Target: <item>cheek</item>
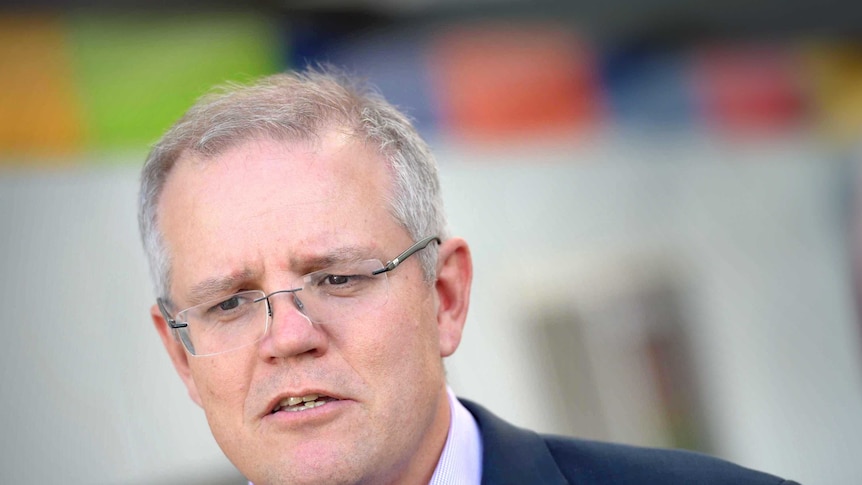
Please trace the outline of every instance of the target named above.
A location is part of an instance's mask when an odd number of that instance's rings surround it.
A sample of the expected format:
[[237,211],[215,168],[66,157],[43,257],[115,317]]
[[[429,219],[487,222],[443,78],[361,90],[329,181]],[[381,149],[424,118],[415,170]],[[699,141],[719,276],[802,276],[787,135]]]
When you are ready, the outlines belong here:
[[352,349],[350,353],[362,359],[365,365],[355,367],[370,369],[374,379],[387,376],[416,377],[417,367],[427,370],[432,363],[439,360],[438,340],[433,309],[423,304],[386,307],[377,312],[364,323],[365,328],[361,335],[354,334],[346,343]]
[[245,362],[220,356],[216,358],[202,358],[200,362],[192,367],[192,373],[206,413],[209,420],[220,420],[232,415],[242,420],[242,408],[249,384],[249,380],[244,371],[247,367]]

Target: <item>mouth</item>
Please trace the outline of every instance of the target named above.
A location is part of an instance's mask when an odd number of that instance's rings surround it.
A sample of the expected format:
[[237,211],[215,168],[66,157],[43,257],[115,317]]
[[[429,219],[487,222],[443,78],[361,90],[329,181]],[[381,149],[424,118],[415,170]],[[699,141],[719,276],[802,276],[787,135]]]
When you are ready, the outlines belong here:
[[339,399],[320,394],[310,394],[302,396],[290,396],[283,399],[276,404],[269,414],[274,414],[281,411],[292,412],[302,412],[322,406],[330,402],[338,401]]

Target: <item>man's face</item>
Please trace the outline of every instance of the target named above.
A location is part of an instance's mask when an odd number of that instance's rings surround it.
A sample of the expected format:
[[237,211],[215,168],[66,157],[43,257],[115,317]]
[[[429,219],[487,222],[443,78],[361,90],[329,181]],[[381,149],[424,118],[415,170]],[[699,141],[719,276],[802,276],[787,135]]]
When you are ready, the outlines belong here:
[[[447,270],[444,243],[439,266],[444,279],[432,284],[426,283],[417,257],[410,258],[389,274],[389,296],[385,305],[337,324],[311,325],[283,294],[272,297],[273,315],[268,333],[258,343],[216,356],[190,357],[173,338],[155,308],[152,317],[191,396],[204,409],[215,439],[232,462],[255,483],[385,483],[401,480],[433,465],[445,439],[449,420],[441,358],[457,348],[463,316],[446,314],[452,307],[453,295],[447,292],[445,277],[460,270]],[[317,143],[291,144],[264,139],[243,143],[210,160],[181,159],[171,172],[159,203],[159,224],[171,257],[172,278],[170,294],[175,312],[191,305],[190,289],[209,279],[228,283],[214,298],[244,290],[285,290],[302,274],[322,269],[323,261],[349,253],[362,259],[390,260],[414,242],[389,213],[387,202],[392,192],[389,170],[374,151],[345,135],[332,132]],[[271,412],[286,397],[320,394],[338,399],[304,412]],[[466,245],[457,252],[470,264]],[[459,271],[469,287],[469,269]]]

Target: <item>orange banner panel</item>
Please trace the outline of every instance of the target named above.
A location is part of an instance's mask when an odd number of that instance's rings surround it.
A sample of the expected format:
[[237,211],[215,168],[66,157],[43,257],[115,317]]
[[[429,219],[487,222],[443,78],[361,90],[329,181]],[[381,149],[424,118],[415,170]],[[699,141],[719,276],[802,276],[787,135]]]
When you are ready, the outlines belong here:
[[0,160],[16,157],[52,157],[75,154],[82,144],[82,128],[79,118],[80,109],[76,100],[71,69],[66,53],[66,45],[60,20],[50,16],[21,14],[0,16]]
[[486,138],[498,138],[533,134],[568,132],[596,119],[599,107],[596,69],[589,55],[575,36],[564,30],[543,25],[526,26],[485,25],[440,32],[432,44],[430,70],[435,79],[435,89],[441,108],[443,128],[460,136]]

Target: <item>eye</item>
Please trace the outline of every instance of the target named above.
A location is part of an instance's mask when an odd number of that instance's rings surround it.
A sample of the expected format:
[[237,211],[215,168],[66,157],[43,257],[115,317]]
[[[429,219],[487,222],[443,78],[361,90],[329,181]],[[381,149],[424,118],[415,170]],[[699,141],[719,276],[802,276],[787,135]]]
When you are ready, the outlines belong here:
[[343,285],[349,282],[350,278],[349,276],[341,275],[328,275],[325,279],[325,283],[331,285]]
[[234,296],[222,302],[217,305],[218,310],[227,311],[237,308],[241,302],[239,296]]

